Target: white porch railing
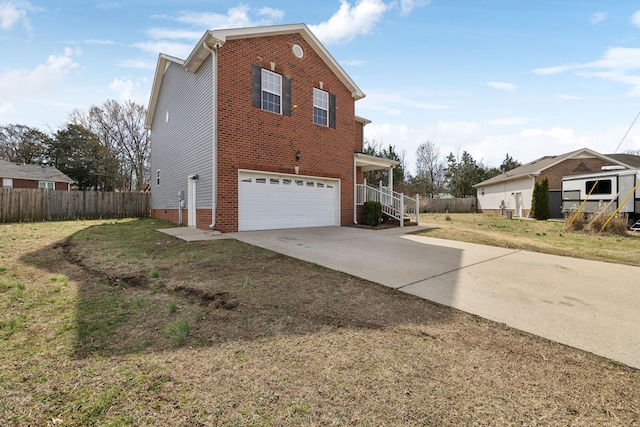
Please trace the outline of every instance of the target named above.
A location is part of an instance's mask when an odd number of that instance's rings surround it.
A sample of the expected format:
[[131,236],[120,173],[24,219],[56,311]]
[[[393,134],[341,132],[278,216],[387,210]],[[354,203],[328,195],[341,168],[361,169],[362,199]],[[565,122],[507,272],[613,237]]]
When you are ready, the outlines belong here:
[[376,201],[381,203],[383,212],[393,218],[399,220],[400,226],[403,227],[405,218],[414,219],[417,225],[419,222],[419,194],[414,198],[406,196],[402,193],[396,192],[387,187],[383,187],[382,185],[378,188],[371,187],[363,184],[356,185],[357,195],[356,201],[357,205],[362,205],[368,201]]

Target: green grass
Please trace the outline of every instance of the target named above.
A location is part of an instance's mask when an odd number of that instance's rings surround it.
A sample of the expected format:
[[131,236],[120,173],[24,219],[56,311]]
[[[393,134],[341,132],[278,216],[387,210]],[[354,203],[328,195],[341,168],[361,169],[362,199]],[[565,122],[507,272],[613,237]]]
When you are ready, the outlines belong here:
[[[498,216],[478,214],[421,214],[420,224],[433,228],[419,233],[426,236],[510,248],[520,249],[565,256],[640,266],[640,234],[629,233],[625,236],[564,231],[564,222],[556,221],[540,221],[524,219],[510,219]],[[447,215],[451,220],[446,220]]]
[[[126,426],[131,425],[536,425],[637,425],[640,417],[635,401],[640,401],[640,373],[625,366],[356,278],[232,240],[184,243],[155,230],[171,224],[149,219],[0,225],[1,262],[7,266],[0,277],[0,425]],[[521,244],[527,236],[543,243],[572,234],[554,231],[529,221],[521,231],[498,219],[486,223],[478,216],[461,217],[451,214],[451,234],[492,235],[498,241]],[[610,243],[605,235],[592,240],[601,250]],[[477,222],[466,230],[461,224],[470,221]],[[627,238],[617,239],[626,251]]]
[[167,327],[167,333],[173,345],[177,347],[183,346],[186,342],[190,329],[189,323],[187,319],[182,318],[170,323]]

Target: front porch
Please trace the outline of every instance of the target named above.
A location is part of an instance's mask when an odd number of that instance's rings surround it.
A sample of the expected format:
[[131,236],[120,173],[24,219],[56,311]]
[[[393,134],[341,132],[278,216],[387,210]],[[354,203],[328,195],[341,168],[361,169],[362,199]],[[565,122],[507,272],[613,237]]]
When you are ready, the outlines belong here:
[[[393,170],[399,163],[398,161],[376,157],[362,153],[354,153],[354,181],[355,185],[354,192],[354,223],[358,224],[358,210],[368,201],[374,201],[379,202],[382,206],[382,212],[388,217],[398,221],[400,227],[404,226],[406,221],[414,222],[419,225],[419,196],[412,198],[400,193],[393,191]],[[363,172],[382,170],[388,169],[388,182],[386,187],[380,182],[378,188],[367,185],[366,180],[362,179],[362,183],[358,183],[358,177],[363,176]]]

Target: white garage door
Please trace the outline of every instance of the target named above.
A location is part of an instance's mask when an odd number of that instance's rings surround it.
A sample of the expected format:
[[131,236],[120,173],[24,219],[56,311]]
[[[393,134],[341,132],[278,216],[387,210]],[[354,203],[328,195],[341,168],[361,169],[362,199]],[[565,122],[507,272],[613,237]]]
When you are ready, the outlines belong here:
[[339,180],[315,177],[303,177],[296,175],[281,175],[256,172],[240,171],[239,176],[239,231],[313,227],[330,226],[339,225]]

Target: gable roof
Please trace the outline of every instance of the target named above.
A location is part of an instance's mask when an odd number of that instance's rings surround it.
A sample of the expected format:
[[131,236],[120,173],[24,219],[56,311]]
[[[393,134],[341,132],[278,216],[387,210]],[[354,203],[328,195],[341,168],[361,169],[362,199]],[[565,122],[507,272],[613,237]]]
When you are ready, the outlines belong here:
[[584,156],[596,157],[627,168],[634,168],[621,160],[611,157],[603,155],[587,148],[583,148],[565,154],[554,156],[544,156],[531,162],[474,185],[473,187],[476,188],[531,176],[535,176],[539,175],[545,170],[569,159]]
[[640,156],[632,154],[620,153],[622,154],[606,154],[607,157],[617,160],[629,165],[633,168],[640,168]]
[[232,40],[281,35],[286,34],[300,34],[310,46],[340,80],[351,92],[353,98],[357,100],[363,98],[365,95],[305,24],[290,24],[282,25],[214,30],[207,30],[185,61],[168,55],[160,54],[157,65],[145,125],[150,129],[163,76],[170,61],[184,66],[188,71],[195,73],[211,54],[211,49],[222,47],[227,41]]
[[72,183],[73,180],[56,168],[51,166],[43,166],[31,164],[18,164],[10,162],[4,160],[0,160],[0,177],[5,178],[32,180],[55,182],[63,182]]

